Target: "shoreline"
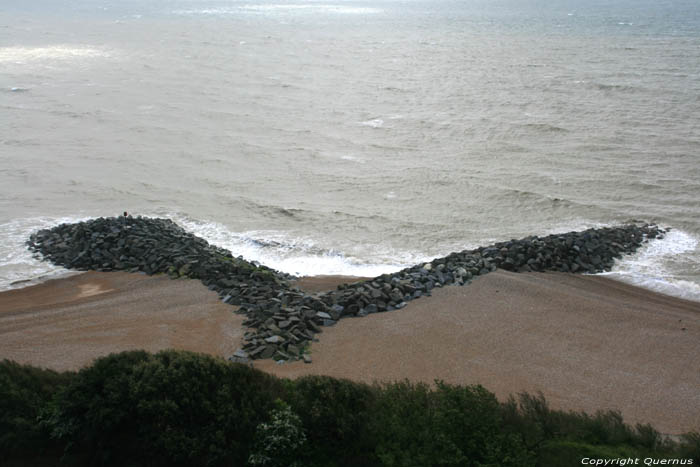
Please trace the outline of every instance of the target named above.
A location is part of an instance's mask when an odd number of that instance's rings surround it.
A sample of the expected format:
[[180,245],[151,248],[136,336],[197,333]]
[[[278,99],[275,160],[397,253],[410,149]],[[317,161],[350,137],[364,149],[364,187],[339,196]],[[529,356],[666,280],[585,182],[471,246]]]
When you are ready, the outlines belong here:
[[[694,357],[700,350],[700,303],[674,298],[604,277],[553,273],[513,273],[498,271],[479,278],[466,287],[450,286],[434,289],[432,297],[412,301],[402,310],[374,314],[360,319],[346,318],[333,327],[325,327],[311,347],[312,364],[290,362],[280,365],[271,360],[256,360],[253,366],[282,377],[297,377],[307,374],[321,374],[363,381],[407,379],[431,383],[435,378],[458,384],[481,384],[502,399],[521,391],[542,391],[553,407],[592,413],[600,409],[618,409],[629,422],[652,423],[658,430],[674,434],[700,428],[700,409],[694,412],[687,409],[700,406],[700,365]],[[0,357],[60,370],[81,368],[98,356],[129,349],[157,350],[175,348],[228,357],[241,345],[245,318],[196,280],[180,279],[122,272],[88,272],[0,293]],[[300,279],[298,284],[311,292],[332,289],[352,278],[331,276],[314,276]]]

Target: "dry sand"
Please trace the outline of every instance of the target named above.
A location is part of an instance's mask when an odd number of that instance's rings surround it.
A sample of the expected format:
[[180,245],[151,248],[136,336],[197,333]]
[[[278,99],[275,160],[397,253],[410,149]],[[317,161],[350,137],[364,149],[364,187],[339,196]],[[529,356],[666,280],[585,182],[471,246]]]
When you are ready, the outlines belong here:
[[[343,321],[319,335],[320,341],[312,345],[313,364],[294,363],[279,365],[271,361],[258,361],[254,366],[281,376],[292,377],[308,374],[323,374],[363,381],[407,379],[429,382],[438,379],[461,384],[481,384],[502,398],[521,391],[542,391],[553,407],[576,410],[618,409],[630,422],[650,422],[662,432],[675,434],[700,428],[700,304],[667,297],[601,277],[558,274],[515,274],[499,271],[483,277],[466,287],[448,287],[434,291],[433,297],[414,301],[402,310]],[[89,364],[95,357],[122,350],[140,348],[153,351],[173,347],[228,357],[240,344],[242,318],[198,282],[123,273],[87,273],[23,289],[0,293],[0,357],[58,369],[74,369]],[[298,284],[313,292],[336,287],[338,277],[303,278]]]
[[183,349],[228,357],[237,349],[244,330],[242,326],[243,317],[232,312],[233,308],[220,301],[217,294],[210,291],[197,280],[171,280],[166,276],[150,276],[120,272],[101,273],[89,272],[63,279],[54,280],[35,286],[0,293],[0,357],[59,370],[74,370],[90,364],[95,358],[124,350],[141,349],[156,351],[168,348]]
[[594,412],[599,409],[619,409],[629,422],[651,422],[664,433],[679,433],[700,428],[700,304],[657,294],[602,277],[560,274],[518,274],[498,271],[480,278],[465,287],[447,287],[434,291],[432,297],[414,301],[402,310],[346,320],[331,328],[326,328],[312,348],[313,364],[294,363],[278,365],[271,361],[256,361],[257,367],[281,376],[292,377],[308,374],[321,374],[363,381],[408,379],[430,382],[436,379],[462,384],[481,384],[503,399],[513,393],[542,391],[553,407]]

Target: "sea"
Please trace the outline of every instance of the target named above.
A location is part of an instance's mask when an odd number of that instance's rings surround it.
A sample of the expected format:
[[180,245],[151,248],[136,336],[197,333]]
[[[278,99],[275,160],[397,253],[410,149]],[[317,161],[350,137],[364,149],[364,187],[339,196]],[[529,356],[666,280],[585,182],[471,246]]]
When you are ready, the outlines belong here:
[[512,239],[644,220],[671,229],[666,237],[617,262],[609,277],[668,294],[700,302],[700,0],[119,0],[0,0],[0,290],[10,289],[65,275],[67,271],[32,257],[24,245],[31,231],[99,216],[132,215],[168,217],[194,233],[245,258],[296,275],[378,275],[461,250]]

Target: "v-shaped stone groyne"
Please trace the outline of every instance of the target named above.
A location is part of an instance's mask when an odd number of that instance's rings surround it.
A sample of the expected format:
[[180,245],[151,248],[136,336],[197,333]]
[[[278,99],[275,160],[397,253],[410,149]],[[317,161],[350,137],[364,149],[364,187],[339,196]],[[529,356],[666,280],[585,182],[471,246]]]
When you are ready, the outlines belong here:
[[238,312],[246,315],[245,325],[252,329],[244,335],[245,343],[231,358],[236,361],[264,358],[282,360],[311,359],[304,350],[324,326],[332,326],[345,317],[361,317],[374,313],[402,309],[409,301],[430,295],[435,287],[467,284],[474,278],[500,268],[516,272],[539,271],[557,271],[573,273],[594,273],[610,270],[616,258],[635,252],[645,241],[664,236],[665,231],[656,225],[633,224],[538,237],[533,236],[455,253],[390,274],[359,282],[339,286],[338,290],[317,294],[308,294],[291,285],[294,277],[232,255],[230,251],[213,246],[167,219],[136,217],[114,217],[62,225],[33,233],[27,243],[30,249],[53,263],[72,269],[105,271],[122,270],[151,274],[164,273],[174,278],[185,277],[198,279],[221,296],[224,302],[239,306]]

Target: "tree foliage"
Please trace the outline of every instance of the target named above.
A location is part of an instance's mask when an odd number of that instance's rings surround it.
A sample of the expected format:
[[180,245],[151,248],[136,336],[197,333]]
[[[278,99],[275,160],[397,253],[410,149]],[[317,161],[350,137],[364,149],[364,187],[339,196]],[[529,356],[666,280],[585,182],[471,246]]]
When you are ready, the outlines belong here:
[[36,464],[38,459],[49,465],[100,466],[331,466],[560,466],[579,462],[582,457],[677,457],[700,461],[700,435],[696,432],[685,434],[679,442],[672,442],[648,425],[627,425],[618,412],[599,412],[593,415],[551,409],[542,395],[522,394],[501,404],[494,395],[481,386],[455,386],[438,381],[433,385],[405,381],[372,386],[347,380],[316,376],[304,377],[294,381],[280,379],[246,366],[204,355],[172,350],[151,354],[139,350],[111,355],[76,373],[61,373],[0,361],[0,462],[4,465]]

